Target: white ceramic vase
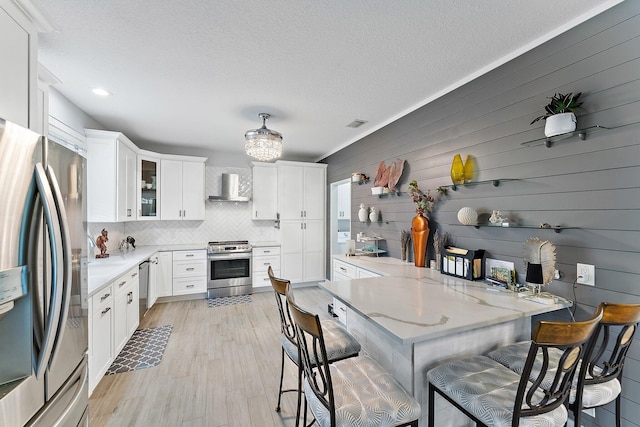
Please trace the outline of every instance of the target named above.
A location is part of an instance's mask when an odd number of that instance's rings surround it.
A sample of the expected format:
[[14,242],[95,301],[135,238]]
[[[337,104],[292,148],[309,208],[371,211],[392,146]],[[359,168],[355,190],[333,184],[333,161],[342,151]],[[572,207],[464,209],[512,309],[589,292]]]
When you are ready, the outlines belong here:
[[364,203],[363,203],[361,204],[360,205],[360,210],[359,208],[358,215],[359,221],[364,223],[367,221],[369,212],[368,213],[368,208],[366,207]]
[[545,136],[550,137],[558,135],[575,131],[577,124],[577,120],[575,114],[570,112],[571,113],[563,113],[550,116],[545,119]]
[[370,210],[369,216],[369,220],[372,222],[377,222],[378,220],[378,211],[375,207],[371,207]]

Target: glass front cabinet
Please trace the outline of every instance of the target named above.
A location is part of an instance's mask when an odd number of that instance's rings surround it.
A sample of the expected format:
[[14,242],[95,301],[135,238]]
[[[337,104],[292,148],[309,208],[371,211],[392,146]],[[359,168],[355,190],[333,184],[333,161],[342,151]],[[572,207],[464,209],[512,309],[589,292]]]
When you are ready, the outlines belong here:
[[160,214],[159,210],[160,204],[159,198],[160,192],[160,159],[156,157],[144,155],[138,155],[137,169],[138,173],[138,211],[137,220],[153,220],[160,219]]

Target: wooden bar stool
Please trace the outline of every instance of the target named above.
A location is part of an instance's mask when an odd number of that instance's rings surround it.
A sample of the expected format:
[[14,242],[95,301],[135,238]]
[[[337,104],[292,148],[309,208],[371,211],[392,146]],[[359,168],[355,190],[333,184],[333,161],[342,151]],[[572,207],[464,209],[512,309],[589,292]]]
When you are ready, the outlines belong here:
[[[268,267],[268,273],[275,294],[281,322],[281,370],[278,401],[275,411],[280,412],[281,397],[284,392],[297,391],[298,395],[296,419],[296,427],[299,423],[300,413],[303,369],[300,362],[295,329],[291,316],[288,303],[286,299],[286,290],[290,281],[274,277],[272,267]],[[327,359],[330,363],[359,355],[361,347],[357,340],[335,321],[331,320],[326,320],[321,323],[326,332],[327,352]],[[298,385],[297,389],[282,390],[283,383],[285,354],[298,368]],[[316,363],[314,358],[313,363]]]
[[[387,372],[376,362],[368,356],[358,356],[329,364],[327,335],[324,326],[317,315],[306,311],[295,303],[290,288],[286,296],[291,309],[297,334],[298,346],[305,374],[304,383],[305,398],[316,420],[321,427],[344,427],[351,426],[366,427],[417,426],[421,410],[417,401]],[[306,403],[305,405],[305,425],[306,421]]]
[[[568,414],[564,402],[568,399],[572,381],[581,358],[587,350],[587,344],[602,316],[602,309],[593,318],[580,322],[562,322],[540,321],[536,323],[521,375],[486,356],[478,356],[451,361],[438,366],[427,373],[429,396],[429,427],[435,427],[435,392],[440,395],[474,421],[479,426],[562,426],[567,422]],[[537,375],[531,376],[536,359],[541,361]],[[560,351],[560,357],[556,359],[549,356],[552,351]],[[551,379],[548,383],[544,381],[549,373]]]
[[[616,426],[620,427],[621,417],[621,389],[622,373],[626,356],[640,321],[640,304],[627,304],[601,303],[598,309],[603,311],[603,316],[591,340],[590,347],[583,360],[588,360],[588,364],[581,364],[579,372],[574,379],[568,404],[573,413],[574,425],[579,426],[583,415],[581,410],[603,406],[615,400],[616,414]],[[487,355],[515,372],[522,372],[523,365],[522,360],[525,349],[530,343],[525,342],[499,348]],[[557,358],[557,353],[550,356]],[[538,367],[541,361],[536,361]]]

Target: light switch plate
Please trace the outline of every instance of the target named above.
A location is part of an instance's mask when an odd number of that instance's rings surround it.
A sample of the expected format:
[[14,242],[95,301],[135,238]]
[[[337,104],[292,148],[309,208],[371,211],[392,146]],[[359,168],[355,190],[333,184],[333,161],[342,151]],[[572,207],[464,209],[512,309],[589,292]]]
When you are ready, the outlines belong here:
[[577,263],[577,276],[576,283],[581,284],[592,286],[595,286],[595,266],[588,264]]

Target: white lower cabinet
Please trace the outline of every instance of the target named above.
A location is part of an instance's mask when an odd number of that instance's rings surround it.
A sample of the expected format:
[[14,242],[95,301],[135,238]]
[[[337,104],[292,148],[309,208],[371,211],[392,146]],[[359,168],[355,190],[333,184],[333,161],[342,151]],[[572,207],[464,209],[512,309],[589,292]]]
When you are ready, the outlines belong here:
[[271,267],[275,276],[280,278],[281,270],[281,254],[279,246],[272,246],[268,247],[254,247],[252,253],[252,288],[270,287],[271,285],[267,271],[269,267]]
[[115,358],[135,331],[139,323],[139,286],[138,267],[136,266],[103,288],[91,297],[89,319],[90,317],[89,338],[89,395],[100,381]]
[[[380,274],[376,273],[341,260],[333,259],[332,278],[333,281],[348,280],[370,277],[380,277]],[[335,297],[333,299],[333,310],[338,319],[343,325],[347,325],[347,306]]]
[[115,351],[114,356],[118,354],[135,331],[139,323],[139,283],[138,268],[136,267],[122,276],[113,283],[114,293],[114,326],[113,331]]
[[173,289],[172,294],[173,296],[199,293],[203,293],[207,291],[207,255],[206,250],[196,250],[192,251],[173,251],[173,278],[172,285]]
[[108,285],[91,297],[89,309],[90,309],[89,317],[90,321],[89,334],[89,395],[91,393],[114,360],[113,349],[113,326],[114,304],[112,285]]
[[325,279],[324,244],[324,221],[320,220],[289,220],[281,222],[281,239],[282,245],[281,268],[283,278],[289,280],[293,283],[321,280]]
[[173,253],[170,251],[158,252],[158,263],[156,268],[155,287],[156,295],[158,298],[172,296],[173,294]]

